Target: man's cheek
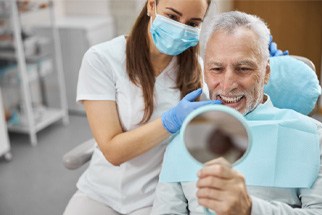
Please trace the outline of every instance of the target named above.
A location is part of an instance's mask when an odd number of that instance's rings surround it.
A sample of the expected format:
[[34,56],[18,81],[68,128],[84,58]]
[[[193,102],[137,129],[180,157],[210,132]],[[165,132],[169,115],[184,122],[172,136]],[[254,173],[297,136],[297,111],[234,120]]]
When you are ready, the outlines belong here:
[[219,86],[220,86],[220,82],[217,80],[212,80],[208,82],[208,85],[209,89],[218,90]]

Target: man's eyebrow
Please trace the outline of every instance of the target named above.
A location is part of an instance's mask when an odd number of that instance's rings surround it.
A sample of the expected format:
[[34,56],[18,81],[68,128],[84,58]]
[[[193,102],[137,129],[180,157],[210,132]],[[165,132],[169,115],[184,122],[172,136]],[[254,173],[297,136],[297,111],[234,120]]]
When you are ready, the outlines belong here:
[[[179,15],[180,16],[184,15],[183,14],[175,9],[170,7],[166,7],[166,9],[170,10]],[[200,18],[194,17],[196,18],[192,18],[189,20],[201,21],[202,23],[203,19],[201,18]]]
[[239,66],[244,65],[253,67],[258,65],[255,63],[255,62],[247,60],[243,60],[245,61],[240,61],[235,64],[235,66]]
[[211,62],[207,62],[207,66],[222,66],[223,64],[219,62],[213,61],[209,61]]

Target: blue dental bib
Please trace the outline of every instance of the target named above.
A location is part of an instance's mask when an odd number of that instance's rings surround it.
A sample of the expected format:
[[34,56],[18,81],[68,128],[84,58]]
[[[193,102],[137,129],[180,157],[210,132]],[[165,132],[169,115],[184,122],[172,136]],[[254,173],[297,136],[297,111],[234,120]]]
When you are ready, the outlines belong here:
[[[319,173],[320,163],[320,154],[319,137],[315,123],[307,117],[292,110],[284,109],[279,109],[272,106],[269,99],[265,104],[261,104],[252,112],[245,116],[248,125],[252,136],[252,142],[251,147],[246,157],[235,165],[233,168],[242,173],[245,177],[247,185],[286,188],[307,188],[311,187]],[[202,168],[202,164],[192,158],[186,148],[180,135],[176,135],[168,146],[166,151],[160,176],[160,182],[186,182],[197,181],[197,172]]]

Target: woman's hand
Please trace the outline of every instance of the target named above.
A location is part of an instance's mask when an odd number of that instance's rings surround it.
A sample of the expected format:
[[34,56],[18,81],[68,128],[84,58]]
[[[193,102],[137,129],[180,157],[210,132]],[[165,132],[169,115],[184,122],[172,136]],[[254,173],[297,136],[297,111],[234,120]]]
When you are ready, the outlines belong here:
[[287,55],[289,54],[288,50],[284,51],[280,50],[277,48],[277,44],[273,41],[273,38],[271,34],[270,36],[269,47],[270,57],[282,56]]
[[162,115],[162,123],[166,130],[172,134],[177,132],[180,128],[186,116],[194,110],[202,106],[203,106],[211,104],[221,104],[221,101],[217,100],[201,101],[195,101],[201,94],[202,93],[202,89],[200,88],[196,90],[191,92],[184,97],[175,107],[166,112]]

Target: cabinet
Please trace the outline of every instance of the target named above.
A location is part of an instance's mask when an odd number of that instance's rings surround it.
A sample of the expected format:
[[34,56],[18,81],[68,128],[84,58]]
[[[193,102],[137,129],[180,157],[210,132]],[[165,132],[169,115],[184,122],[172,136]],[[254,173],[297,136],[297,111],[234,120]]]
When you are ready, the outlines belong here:
[[3,111],[2,107],[3,107],[2,101],[1,88],[0,91],[0,127],[0,157],[3,156],[6,160],[10,160],[11,158],[10,148],[9,139],[8,139],[6,123],[4,118]]
[[289,50],[290,54],[295,55],[304,56],[312,60],[315,65],[317,75],[322,82],[322,66],[321,62],[322,58],[322,1],[314,1],[308,0],[296,1],[298,0],[280,1],[271,0],[263,1],[242,0],[242,1],[234,0],[234,10],[238,10],[257,15],[267,22],[273,36],[274,41],[278,44],[278,48],[285,50]]
[[[90,16],[82,17],[72,16],[62,17],[56,21],[56,25],[60,36],[62,48],[62,55],[65,80],[68,80],[68,84],[66,88],[68,110],[70,113],[83,114],[84,112],[83,106],[76,102],[76,91],[79,71],[84,53],[92,46],[99,43],[107,41],[115,37],[116,33],[114,20],[112,16],[100,17]],[[40,36],[48,36],[51,31],[49,26],[45,23],[35,26],[34,29],[35,33]],[[49,103],[53,103],[54,101],[49,100]]]
[[[10,23],[10,28],[3,30],[2,36],[9,35],[11,39],[13,50],[0,49],[0,60],[11,62],[10,66],[2,68],[3,73],[8,73],[16,71],[17,75],[16,81],[10,81],[16,83],[19,95],[19,113],[20,119],[18,123],[7,123],[8,131],[29,134],[31,145],[37,145],[37,132],[54,123],[60,120],[66,125],[68,122],[68,117],[65,85],[62,67],[61,50],[59,38],[55,23],[53,7],[53,1],[26,1],[0,0],[3,8],[0,18]],[[23,37],[25,33],[22,31],[21,16],[21,7],[24,7],[23,12],[33,13],[29,10],[37,10],[45,6],[44,10],[48,11],[51,30],[51,34],[47,41],[53,44],[53,48],[52,53],[43,53],[39,50],[34,52],[30,51],[27,46],[26,41]],[[50,107],[46,102],[46,84],[45,77],[51,73],[50,79],[54,78],[58,82],[59,102],[55,107]],[[35,94],[40,95],[39,101],[35,105]],[[37,88],[33,87],[36,84],[33,82],[37,82]],[[8,82],[8,85],[13,84]],[[30,8],[28,4],[31,4]]]

